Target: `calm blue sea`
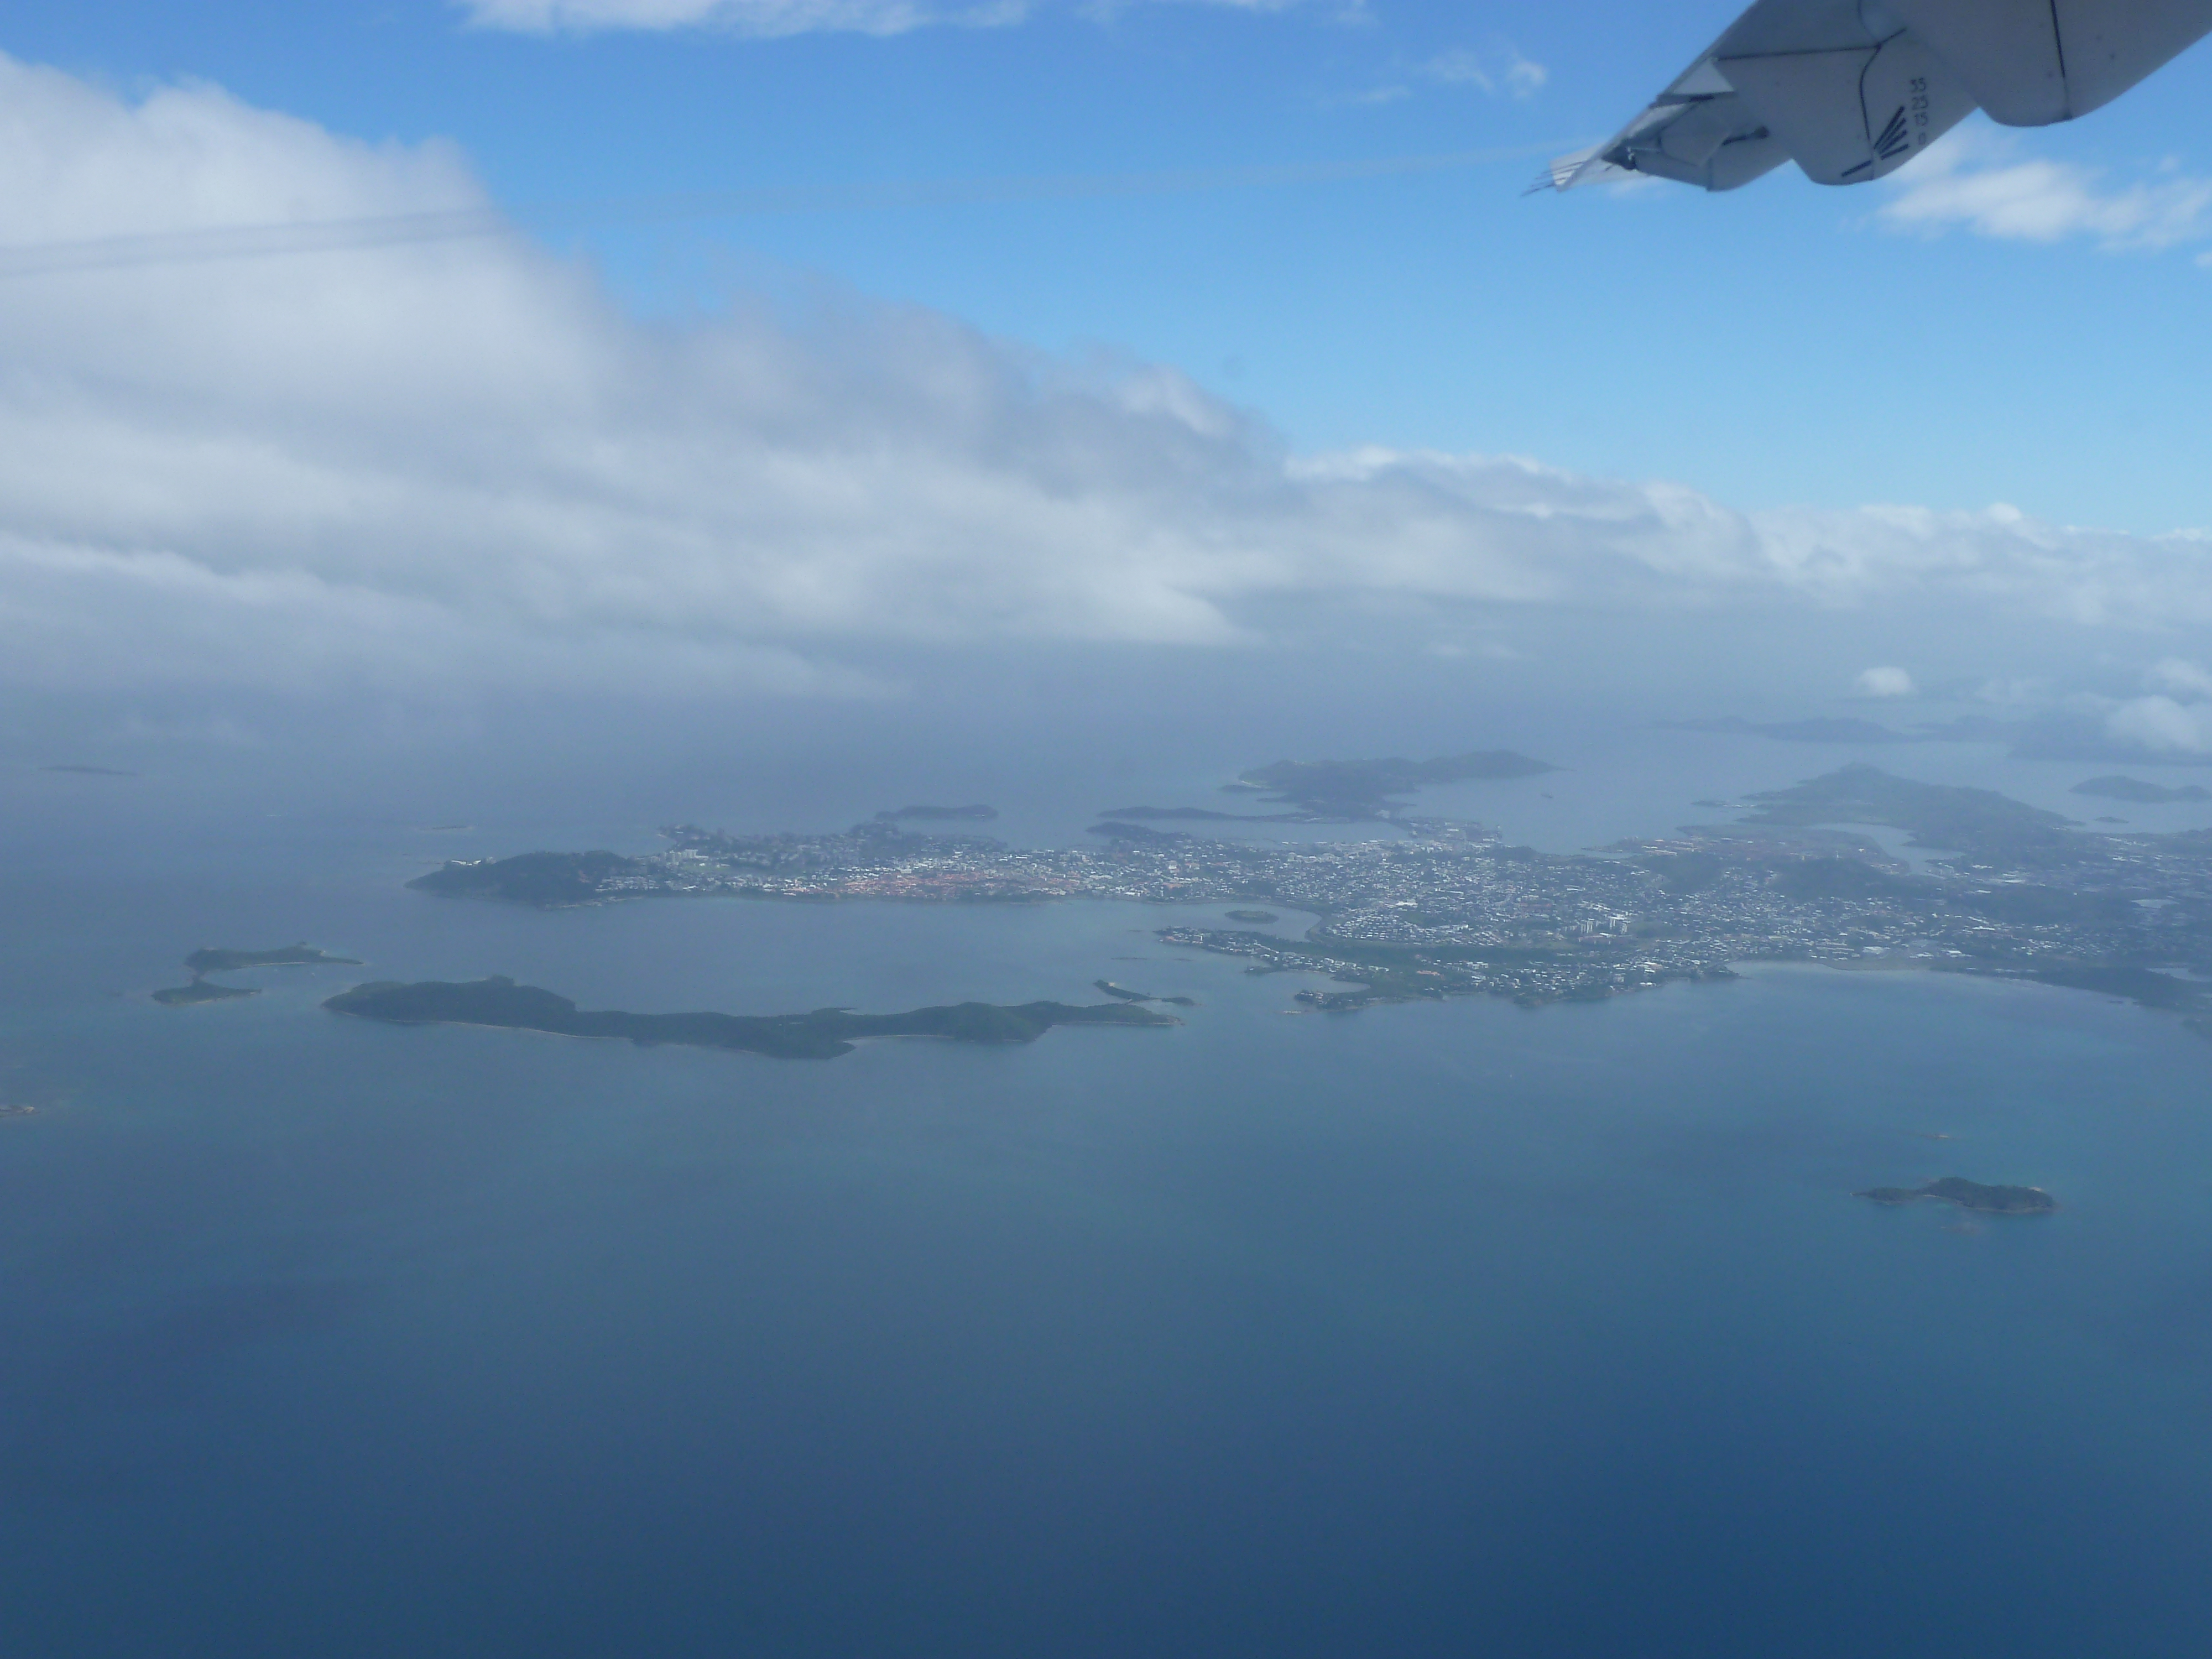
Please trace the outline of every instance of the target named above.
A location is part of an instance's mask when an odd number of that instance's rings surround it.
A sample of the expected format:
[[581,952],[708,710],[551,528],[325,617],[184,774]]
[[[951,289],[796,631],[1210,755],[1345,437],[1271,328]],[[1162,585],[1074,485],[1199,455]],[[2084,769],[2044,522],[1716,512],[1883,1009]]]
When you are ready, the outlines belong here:
[[[0,1097],[43,1109],[0,1123],[0,1651],[15,1659],[700,1656],[1660,1656],[2181,1655],[2212,1643],[2212,1047],[2164,1019],[2087,994],[1911,975],[1763,969],[1740,981],[1530,1012],[1486,1000],[1291,1017],[1293,982],[1160,947],[1151,930],[1207,910],[651,903],[550,915],[425,899],[399,884],[472,833],[359,819],[155,811],[157,795],[73,780],[25,787],[0,887]],[[1097,976],[1200,1000],[1176,1031],[1061,1030],[1019,1049],[890,1042],[823,1064],[340,1020],[316,1004],[352,979],[501,973],[633,1011],[1079,998]],[[261,975],[252,1002],[167,1011],[145,1000],[192,945],[309,940],[370,965]],[[1853,1188],[1952,1174],[2050,1188],[2063,1212],[2013,1223],[1854,1201]]]

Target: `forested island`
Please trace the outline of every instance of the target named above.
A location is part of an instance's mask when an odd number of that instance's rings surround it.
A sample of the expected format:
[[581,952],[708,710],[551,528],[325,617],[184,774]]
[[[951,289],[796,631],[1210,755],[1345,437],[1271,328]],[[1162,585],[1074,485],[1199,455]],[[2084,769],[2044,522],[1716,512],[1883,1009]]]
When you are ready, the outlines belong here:
[[191,1006],[258,995],[258,990],[222,985],[207,979],[206,975],[271,966],[360,965],[357,959],[327,954],[302,942],[268,950],[255,951],[226,947],[201,947],[192,951],[183,961],[191,977],[186,985],[158,989],[151,994],[152,1000],[164,1006]]
[[1855,763],[1788,788],[1753,794],[1747,800],[1755,809],[1747,824],[1807,826],[1841,823],[1881,824],[1906,830],[1916,845],[1954,850],[1970,849],[2002,855],[2010,862],[2045,863],[2055,856],[2071,858],[2081,838],[2066,834],[2069,822],[2062,815],[2021,803],[1989,789],[1930,784],[1899,777],[1866,763]]
[[2042,1188],[2016,1185],[1985,1185],[1954,1176],[1935,1180],[1912,1188],[1887,1187],[1867,1189],[1853,1194],[1886,1205],[1899,1206],[1926,1200],[1947,1202],[1976,1212],[2015,1215],[2048,1213],[2058,1208],[2055,1200]]
[[360,965],[357,959],[329,954],[301,942],[289,946],[262,951],[203,947],[185,957],[184,965],[196,975],[233,971],[264,966]]
[[1270,792],[1270,799],[1287,804],[1316,818],[1356,821],[1389,816],[1394,806],[1391,797],[1413,794],[1425,787],[1469,781],[1514,779],[1541,775],[1559,769],[1513,750],[1481,750],[1418,762],[1399,757],[1374,760],[1300,762],[1285,760],[1244,772],[1228,788]]
[[1173,1017],[1130,1002],[1082,1006],[1043,1000],[1010,1006],[969,1002],[873,1016],[837,1007],[779,1016],[742,1016],[706,1012],[659,1014],[580,1011],[570,999],[501,975],[474,981],[370,982],[335,995],[322,1005],[331,1012],[398,1024],[458,1024],[537,1031],[572,1036],[626,1039],[643,1046],[670,1044],[757,1053],[779,1058],[827,1059],[851,1052],[858,1039],[889,1036],[927,1036],[976,1043],[1027,1043],[1056,1025],[1173,1026],[1181,1023]]

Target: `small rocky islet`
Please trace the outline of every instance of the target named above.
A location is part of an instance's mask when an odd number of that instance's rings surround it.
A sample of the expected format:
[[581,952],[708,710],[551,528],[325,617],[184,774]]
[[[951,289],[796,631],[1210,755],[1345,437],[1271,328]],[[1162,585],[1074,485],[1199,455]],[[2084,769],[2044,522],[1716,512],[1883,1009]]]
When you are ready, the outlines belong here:
[[151,993],[151,1000],[165,1007],[191,1006],[258,995],[257,989],[222,985],[205,977],[211,973],[229,973],[253,968],[319,965],[361,965],[358,959],[328,954],[303,942],[257,951],[230,947],[199,947],[183,960],[191,977],[186,985],[161,988]]
[[2031,1186],[1978,1183],[1956,1176],[1930,1181],[1917,1188],[1878,1187],[1859,1191],[1853,1195],[1887,1206],[1898,1206],[1926,1200],[1951,1203],[1965,1209],[1986,1213],[2021,1215],[2048,1213],[2058,1208],[2056,1200],[2044,1189]]

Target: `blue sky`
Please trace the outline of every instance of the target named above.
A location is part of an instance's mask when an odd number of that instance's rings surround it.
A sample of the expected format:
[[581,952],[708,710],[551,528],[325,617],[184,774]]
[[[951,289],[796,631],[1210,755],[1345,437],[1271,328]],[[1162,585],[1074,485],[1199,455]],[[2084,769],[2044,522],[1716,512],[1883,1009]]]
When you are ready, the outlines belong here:
[[[1745,508],[1899,501],[1950,508],[2009,501],[2043,519],[2144,532],[2212,525],[2212,465],[2205,465],[2212,281],[2191,245],[2114,252],[2093,233],[2045,242],[1885,228],[1875,216],[1897,190],[1820,191],[1786,169],[1730,198],[1673,190],[1524,199],[1518,193],[1547,145],[1602,136],[1718,32],[1732,6],[1598,3],[1247,7],[1139,3],[1099,14],[1040,7],[1018,24],[750,38],[724,27],[537,33],[471,25],[459,8],[428,0],[362,7],[78,0],[11,8],[0,49],[134,92],[161,82],[203,77],[255,104],[368,139],[451,137],[507,204],[716,188],[1304,165],[1528,147],[1529,155],[1427,174],[1092,199],[804,213],[586,234],[618,292],[646,315],[713,310],[731,289],[791,290],[815,280],[945,311],[991,334],[1057,352],[1103,350],[1173,364],[1310,450],[1364,444],[1530,455],[1582,472],[1681,482]],[[2198,136],[2212,86],[2212,52],[2200,48],[2088,122],[2015,137],[2014,155],[2094,170],[2105,193],[2212,170]]]

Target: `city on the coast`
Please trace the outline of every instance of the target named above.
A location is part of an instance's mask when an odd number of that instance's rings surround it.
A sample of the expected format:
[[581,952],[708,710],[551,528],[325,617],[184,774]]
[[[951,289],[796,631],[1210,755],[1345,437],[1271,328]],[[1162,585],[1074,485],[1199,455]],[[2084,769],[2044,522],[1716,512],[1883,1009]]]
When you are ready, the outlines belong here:
[[[2212,977],[2212,832],[2163,835],[2096,830],[1986,790],[1923,783],[1859,764],[1731,805],[1742,817],[1573,855],[1510,847],[1482,825],[1418,814],[1373,794],[1322,801],[1293,787],[1276,798],[1293,809],[1273,816],[1147,807],[1094,825],[1098,846],[1021,849],[981,836],[915,833],[889,814],[837,834],[735,835],[684,823],[665,828],[666,849],[648,854],[543,853],[448,865],[413,884],[429,891],[557,905],[668,896],[999,902],[1099,898],[1142,902],[1270,904],[1317,918],[1302,936],[1259,927],[1176,925],[1159,930],[1163,942],[1246,958],[1250,969],[1324,975],[1344,988],[1300,992],[1317,1008],[1480,993],[1533,1003],[1599,998],[1675,981],[1729,977],[1733,962],[1792,961],[1856,967],[1917,967],[2029,978],[2105,991],[2189,1015],[2212,1012],[2199,976]],[[1156,829],[1162,818],[1316,821],[1331,806],[1345,819],[1384,823],[1390,836],[1295,844],[1226,836]],[[1891,826],[1929,853],[1913,861],[1887,849],[1863,826]]]

